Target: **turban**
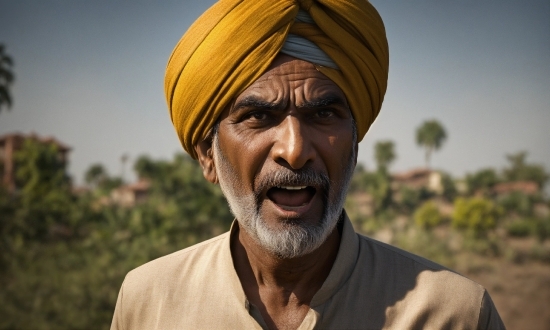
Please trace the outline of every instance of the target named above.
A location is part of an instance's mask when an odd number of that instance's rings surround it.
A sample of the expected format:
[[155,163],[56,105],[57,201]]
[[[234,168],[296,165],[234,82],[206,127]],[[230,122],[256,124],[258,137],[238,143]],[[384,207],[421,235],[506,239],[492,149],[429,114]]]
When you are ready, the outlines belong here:
[[[362,139],[380,111],[387,85],[389,59],[388,46],[383,23],[378,13],[367,0],[220,0],[204,13],[186,32],[176,46],[168,62],[165,78],[165,93],[172,121],[183,147],[193,158],[197,157],[194,146],[205,138],[226,106],[264,73],[281,50],[289,34],[298,36],[311,41],[332,59],[338,68],[316,64],[316,68],[334,82],[345,94],[357,126],[358,142]],[[314,24],[295,19],[301,9],[308,13]]]

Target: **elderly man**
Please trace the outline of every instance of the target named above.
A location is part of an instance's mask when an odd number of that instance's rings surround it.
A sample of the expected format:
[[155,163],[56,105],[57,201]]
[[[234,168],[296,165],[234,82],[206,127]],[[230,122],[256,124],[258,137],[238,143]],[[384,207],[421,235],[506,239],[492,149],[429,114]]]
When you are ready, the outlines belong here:
[[127,275],[120,292],[111,329],[297,329],[414,328],[493,329],[504,328],[487,292],[479,285],[437,264],[355,233],[343,209],[346,192],[356,163],[358,145],[379,112],[386,88],[388,71],[388,50],[383,24],[376,10],[365,0],[221,0],[200,17],[178,43],[168,63],[165,88],[172,120],[185,150],[200,162],[206,180],[219,184],[236,219],[230,232],[141,266]]

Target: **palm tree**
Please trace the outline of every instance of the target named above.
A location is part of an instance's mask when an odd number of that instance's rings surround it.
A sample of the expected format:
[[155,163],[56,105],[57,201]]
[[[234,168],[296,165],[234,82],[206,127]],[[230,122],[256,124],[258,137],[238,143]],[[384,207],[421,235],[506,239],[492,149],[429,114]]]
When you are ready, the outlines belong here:
[[123,154],[120,159],[121,163],[121,180],[124,181],[125,171],[126,164],[129,159],[129,158],[128,154]]
[[436,120],[431,120],[424,122],[421,126],[417,128],[416,135],[416,141],[419,146],[424,147],[426,151],[425,158],[426,162],[426,166],[429,167],[431,153],[438,150],[446,139],[447,135],[445,130],[443,126]]
[[393,141],[378,141],[375,145],[375,158],[377,165],[379,169],[386,169],[394,161],[396,157],[394,149],[394,145]]
[[12,103],[11,95],[9,89],[14,80],[14,75],[12,71],[13,61],[10,56],[5,53],[5,48],[3,44],[0,44],[0,113],[5,104],[8,110],[11,107]]

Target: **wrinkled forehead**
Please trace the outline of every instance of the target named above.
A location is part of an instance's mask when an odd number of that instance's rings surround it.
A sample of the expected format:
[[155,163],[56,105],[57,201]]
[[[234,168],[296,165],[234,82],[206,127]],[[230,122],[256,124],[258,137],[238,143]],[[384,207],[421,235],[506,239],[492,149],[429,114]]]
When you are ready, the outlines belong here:
[[293,102],[297,105],[314,100],[327,99],[337,99],[344,105],[349,108],[345,94],[338,85],[325,75],[317,70],[316,66],[312,63],[283,54],[279,54],[274,60],[266,72],[240,94],[235,97],[233,105],[248,99],[256,99],[268,102]]

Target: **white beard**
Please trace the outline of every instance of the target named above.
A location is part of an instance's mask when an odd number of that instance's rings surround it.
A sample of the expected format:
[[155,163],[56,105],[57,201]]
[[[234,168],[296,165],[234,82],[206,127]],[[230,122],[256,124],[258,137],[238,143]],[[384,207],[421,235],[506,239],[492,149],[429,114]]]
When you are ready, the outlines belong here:
[[[308,224],[301,221],[288,221],[282,224],[282,228],[272,229],[262,217],[260,210],[261,206],[258,200],[259,193],[252,192],[249,194],[240,196],[236,193],[236,189],[240,184],[237,173],[227,160],[219,146],[218,134],[214,134],[213,143],[213,155],[220,186],[228,202],[231,211],[238,221],[241,228],[247,232],[254,240],[258,244],[271,254],[281,259],[288,259],[303,256],[310,253],[319,248],[333,231],[340,217],[355,164],[355,149],[350,152],[350,156],[346,165],[344,176],[341,182],[329,182],[328,176],[315,173],[319,180],[325,183],[323,187],[327,194],[323,199],[324,207],[322,217],[318,223],[314,225]],[[279,180],[290,180],[297,175],[287,168],[282,167],[272,178]],[[334,191],[333,187],[340,187],[340,191]]]

